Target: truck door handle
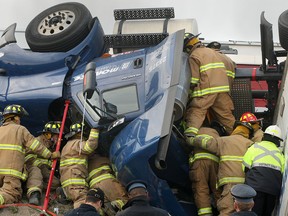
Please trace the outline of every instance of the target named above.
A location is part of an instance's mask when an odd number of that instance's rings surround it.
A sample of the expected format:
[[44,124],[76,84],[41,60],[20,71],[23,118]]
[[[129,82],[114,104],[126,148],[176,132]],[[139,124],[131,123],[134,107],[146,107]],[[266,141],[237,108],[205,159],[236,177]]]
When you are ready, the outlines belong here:
[[134,60],[134,69],[141,68],[143,65],[143,58],[138,58]]

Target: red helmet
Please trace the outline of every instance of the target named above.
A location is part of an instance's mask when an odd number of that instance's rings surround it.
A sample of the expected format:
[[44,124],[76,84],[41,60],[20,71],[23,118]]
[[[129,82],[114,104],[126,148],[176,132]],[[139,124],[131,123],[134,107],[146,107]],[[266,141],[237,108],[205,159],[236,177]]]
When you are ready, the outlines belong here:
[[243,114],[242,115],[240,119],[241,122],[246,122],[253,123],[260,122],[264,119],[260,118],[262,119],[257,119],[257,118],[253,113],[247,112]]

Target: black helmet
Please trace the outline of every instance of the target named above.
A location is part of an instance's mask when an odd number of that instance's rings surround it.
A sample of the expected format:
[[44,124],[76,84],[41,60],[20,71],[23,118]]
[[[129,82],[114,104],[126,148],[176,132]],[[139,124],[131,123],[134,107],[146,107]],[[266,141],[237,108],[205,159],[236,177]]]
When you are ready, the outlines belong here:
[[79,123],[74,123],[76,124],[72,124],[70,127],[70,131],[69,133],[65,135],[66,140],[67,139],[82,131],[82,125]]
[[185,52],[190,53],[190,52],[194,45],[198,44],[199,42],[200,44],[200,39],[199,41],[198,37],[200,34],[200,33],[196,35],[195,35],[191,33],[185,33],[184,37],[184,41],[183,50]]
[[14,116],[18,116],[21,117],[25,116],[29,116],[28,112],[21,106],[19,105],[14,104],[6,106],[2,114],[4,118],[4,120],[5,120]]
[[46,123],[42,132],[45,133],[49,133],[58,134],[60,133],[61,123],[60,121],[51,121],[47,123]]
[[212,41],[214,42],[210,42],[209,45],[208,43],[206,47],[213,49],[215,49],[220,50],[221,46],[222,45],[218,42],[216,41]]

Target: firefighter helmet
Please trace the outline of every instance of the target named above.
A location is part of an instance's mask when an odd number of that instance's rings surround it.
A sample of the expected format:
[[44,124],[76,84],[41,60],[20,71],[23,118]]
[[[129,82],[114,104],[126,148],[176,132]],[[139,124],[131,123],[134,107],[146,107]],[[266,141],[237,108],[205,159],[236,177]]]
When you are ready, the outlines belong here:
[[59,121],[51,121],[47,123],[46,123],[42,132],[44,133],[48,133],[59,134],[60,132],[61,122]]
[[185,33],[184,38],[184,46],[183,51],[187,53],[191,53],[190,52],[193,47],[194,46],[199,43],[200,43],[200,41],[198,37],[200,34],[200,33],[196,35],[195,35],[191,33]]
[[264,119],[263,118],[257,119],[257,118],[254,114],[249,112],[245,112],[245,114],[244,112],[240,118],[240,121],[242,122],[246,122],[253,123],[260,122]]
[[275,137],[282,141],[283,141],[282,137],[282,133],[280,128],[276,125],[272,125],[268,127],[267,127],[264,133],[265,134],[267,134],[273,137]]
[[27,111],[21,106],[19,105],[14,104],[6,106],[2,114],[4,118],[4,120],[5,120],[11,117],[15,116],[24,117],[22,116],[27,116],[29,115]]
[[67,139],[82,131],[82,125],[79,123],[74,123],[76,124],[72,124],[70,127],[70,132],[64,136],[66,137],[64,138],[68,138]]
[[214,42],[210,42],[209,45],[208,43],[206,47],[213,49],[220,50],[221,46],[221,43],[220,43],[216,41],[212,41]]

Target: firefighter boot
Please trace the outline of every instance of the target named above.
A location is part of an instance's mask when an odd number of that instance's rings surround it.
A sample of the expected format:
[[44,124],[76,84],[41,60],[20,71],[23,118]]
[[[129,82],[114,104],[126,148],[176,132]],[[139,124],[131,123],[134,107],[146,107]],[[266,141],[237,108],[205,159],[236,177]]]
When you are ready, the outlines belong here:
[[29,204],[37,205],[38,206],[40,205],[41,195],[39,191],[35,191],[33,192],[32,192],[29,198]]
[[57,202],[62,204],[66,204],[64,205],[71,203],[71,201],[67,199],[66,195],[62,187],[58,187],[56,190],[57,198]]

